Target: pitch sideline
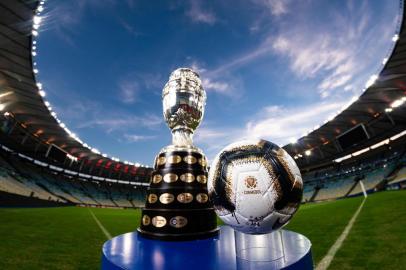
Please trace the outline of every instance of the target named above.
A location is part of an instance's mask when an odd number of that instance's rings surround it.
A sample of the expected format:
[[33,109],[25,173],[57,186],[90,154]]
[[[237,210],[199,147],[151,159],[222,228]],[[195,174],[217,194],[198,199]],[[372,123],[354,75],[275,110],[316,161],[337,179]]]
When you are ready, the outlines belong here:
[[88,208],[89,211],[97,224],[104,234],[109,241],[112,237],[111,235],[107,230],[101,223],[92,211],[92,210]]
[[316,268],[316,270],[325,270],[327,269],[334,258],[336,253],[340,248],[351,230],[355,221],[359,214],[365,202],[367,197],[364,197],[364,198],[362,202],[346,226],[344,230],[333,245],[331,247],[327,253],[319,263]]

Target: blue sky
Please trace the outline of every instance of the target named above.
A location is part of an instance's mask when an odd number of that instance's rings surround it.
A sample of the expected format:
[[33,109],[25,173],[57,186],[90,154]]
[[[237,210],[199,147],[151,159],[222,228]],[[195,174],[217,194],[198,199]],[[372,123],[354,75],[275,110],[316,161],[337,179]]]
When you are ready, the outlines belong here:
[[359,96],[370,76],[382,69],[382,61],[393,47],[392,37],[397,31],[400,12],[399,1],[322,1],[310,0],[302,1],[276,0],[214,1],[69,0],[50,0],[46,4],[39,36],[36,60],[39,71],[38,78],[47,94],[46,98],[62,121],[85,142],[103,152],[121,159],[151,165],[157,152],[171,142],[171,136],[162,116],[161,91],[171,71],[179,67],[191,67],[199,72],[208,95],[205,117],[195,136],[194,142],[211,158],[225,145],[243,138],[263,138],[281,145],[301,136],[337,113],[354,97]]

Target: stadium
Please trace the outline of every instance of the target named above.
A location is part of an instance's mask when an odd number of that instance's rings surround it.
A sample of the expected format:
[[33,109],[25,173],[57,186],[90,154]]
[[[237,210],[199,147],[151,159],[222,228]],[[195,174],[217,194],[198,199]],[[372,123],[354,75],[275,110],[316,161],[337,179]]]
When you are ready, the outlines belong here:
[[[153,168],[107,156],[81,140],[60,121],[45,98],[45,93],[37,77],[38,70],[35,63],[37,30],[40,23],[38,19],[43,9],[43,1],[5,0],[0,3],[0,186],[0,269],[96,269],[100,267],[101,249],[104,242],[112,237],[136,230],[139,226]],[[301,171],[304,188],[301,208],[286,228],[302,234],[311,239],[313,260],[316,269],[322,269],[327,260],[328,269],[405,269],[406,235],[404,231],[406,224],[406,71],[406,22],[404,18],[405,9],[402,2],[402,17],[399,22],[399,32],[392,37],[394,46],[378,73],[371,77],[361,95],[344,108],[334,117],[283,147],[295,160]]]

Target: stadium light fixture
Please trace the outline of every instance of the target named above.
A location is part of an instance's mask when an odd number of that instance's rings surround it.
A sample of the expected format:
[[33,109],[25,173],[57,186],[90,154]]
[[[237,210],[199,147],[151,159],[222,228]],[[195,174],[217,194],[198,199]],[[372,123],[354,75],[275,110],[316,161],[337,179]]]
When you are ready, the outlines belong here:
[[378,75],[375,74],[371,76],[368,80],[365,86],[367,88],[368,88],[374,84],[378,78]]
[[312,150],[306,150],[305,153],[306,156],[310,156],[312,152],[310,151]]
[[394,110],[391,108],[387,108],[386,107],[385,112],[392,112]]
[[396,34],[392,37],[392,41],[395,42],[399,39],[399,35],[397,34]]
[[33,72],[36,74],[40,73],[39,72],[39,70],[37,69],[33,69]]
[[46,96],[46,92],[43,90],[41,90],[40,89],[39,94],[41,97],[45,97]]
[[388,59],[389,58],[385,57],[382,62],[383,66],[384,65],[387,63]]
[[9,95],[13,93],[13,91],[10,91],[0,94],[0,98],[2,98]]
[[6,111],[4,114],[4,116],[9,116],[10,114],[10,113]]
[[359,98],[358,96],[353,96],[350,101],[350,103],[352,103],[356,102]]
[[38,31],[34,30],[32,30],[32,35],[34,36],[38,36]]
[[365,148],[361,150],[357,151],[353,153],[352,152],[352,156],[357,156],[362,154],[370,150],[370,148],[368,147],[366,148]]
[[334,162],[340,163],[341,162],[344,160],[348,159],[352,157],[350,153],[349,155],[344,156],[340,158],[335,159]]
[[392,102],[390,106],[393,108],[396,108],[402,105],[402,104],[406,101],[402,99],[398,99],[396,100],[393,102]]
[[390,140],[393,141],[405,135],[406,135],[406,130],[403,131],[391,137]]
[[40,16],[34,16],[33,19],[34,24],[39,25],[41,23],[42,19]]
[[385,139],[387,140],[384,140],[375,144],[370,147],[371,149],[375,149],[386,144],[389,144],[389,139]]
[[291,139],[290,137],[290,143],[292,144],[296,144],[297,143],[297,139],[292,137]]

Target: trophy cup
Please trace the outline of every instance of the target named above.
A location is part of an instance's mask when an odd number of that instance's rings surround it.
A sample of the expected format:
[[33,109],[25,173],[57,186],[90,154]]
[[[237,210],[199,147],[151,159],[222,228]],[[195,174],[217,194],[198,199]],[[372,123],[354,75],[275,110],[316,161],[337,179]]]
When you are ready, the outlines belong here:
[[192,144],[193,134],[203,118],[206,99],[206,94],[198,74],[189,68],[179,68],[171,73],[170,77],[162,92],[164,118],[172,132],[172,144],[163,148],[155,159],[154,170],[151,176],[150,185],[147,192],[146,204],[142,211],[141,225],[138,229],[139,233],[145,237],[162,240],[187,240],[207,238],[217,234],[218,230],[216,220],[216,215],[208,196],[207,185],[207,159],[201,150]]

